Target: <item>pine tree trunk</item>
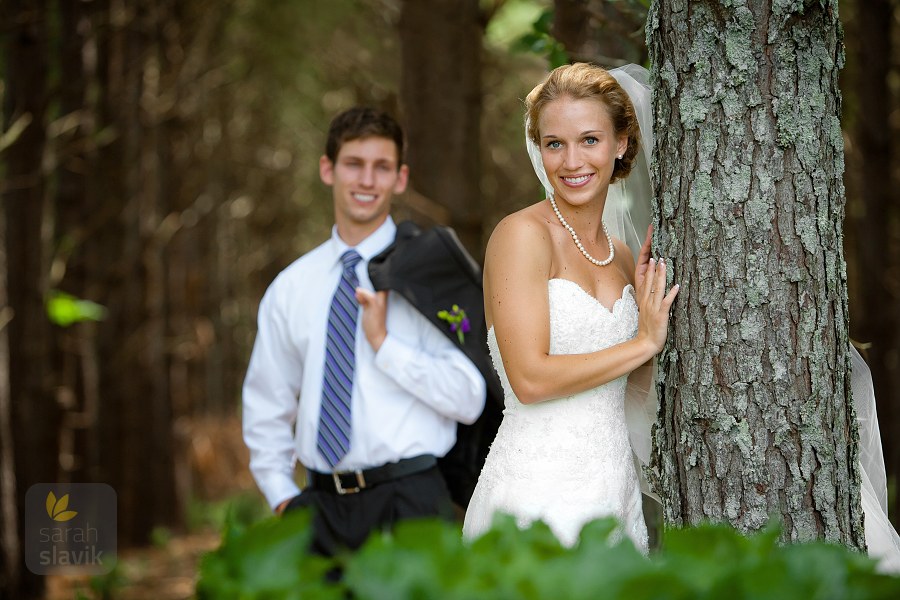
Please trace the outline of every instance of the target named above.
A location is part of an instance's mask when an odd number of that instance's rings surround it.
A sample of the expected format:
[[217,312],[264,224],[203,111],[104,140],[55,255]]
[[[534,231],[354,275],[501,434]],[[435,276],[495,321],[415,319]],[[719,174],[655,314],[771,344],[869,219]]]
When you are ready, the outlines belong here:
[[13,590],[18,589],[20,572],[23,561],[21,540],[19,536],[17,504],[18,491],[16,486],[10,382],[9,364],[8,325],[13,315],[8,303],[7,282],[5,211],[0,208],[0,599],[14,596]]
[[480,82],[483,24],[478,0],[435,0],[431,2],[403,0],[399,26],[402,54],[401,94],[404,120],[409,144],[407,156],[413,186],[416,191],[449,210],[452,225],[469,251],[480,257],[482,244],[482,214],[480,184],[480,122],[482,102]]
[[[54,481],[57,475],[57,429],[59,412],[53,394],[53,379],[46,358],[50,353],[51,343],[50,325],[44,307],[48,253],[46,193],[42,168],[46,145],[46,111],[48,99],[48,7],[44,0],[11,0],[0,3],[6,32],[3,131],[23,117],[29,123],[6,151],[1,203],[5,214],[9,306],[12,310],[6,331],[11,352],[9,359],[12,440],[16,477],[16,493],[22,498],[29,487],[37,482]],[[24,569],[23,558],[17,557],[15,565],[9,565],[18,572],[15,586],[2,591],[10,598],[36,598],[43,592],[43,579]],[[24,540],[23,520],[24,506],[18,502],[18,540]]]
[[[54,202],[56,251],[50,286],[82,298],[104,303],[99,286],[92,284],[87,266],[85,248],[103,216],[89,191],[98,175],[92,170],[96,153],[92,141],[95,125],[95,111],[88,101],[88,87],[96,81],[95,63],[85,58],[91,55],[94,33],[90,20],[93,5],[80,2],[59,2],[60,28],[56,62],[66,75],[59,83],[59,106],[61,118],[69,124],[53,142],[57,159],[55,175],[56,184]],[[55,332],[59,370],[58,396],[63,397],[63,416],[59,436],[64,481],[96,481],[96,466],[100,460],[95,428],[100,394],[97,383],[99,363],[96,353],[96,327],[94,323],[80,323],[66,328],[58,328]]]
[[695,524],[704,520],[725,521],[746,532],[762,528],[772,517],[782,520],[785,540],[825,539],[860,548],[865,546],[860,505],[857,429],[850,401],[846,280],[841,231],[844,216],[843,159],[838,72],[843,63],[842,36],[835,0],[797,5],[754,0],[726,5],[715,0],[688,1],[653,2],[648,19],[648,38],[653,71],[656,148],[654,175],[660,214],[655,248],[670,260],[682,289],[673,312],[673,335],[659,358],[661,427],[657,428],[655,463],[667,524]]

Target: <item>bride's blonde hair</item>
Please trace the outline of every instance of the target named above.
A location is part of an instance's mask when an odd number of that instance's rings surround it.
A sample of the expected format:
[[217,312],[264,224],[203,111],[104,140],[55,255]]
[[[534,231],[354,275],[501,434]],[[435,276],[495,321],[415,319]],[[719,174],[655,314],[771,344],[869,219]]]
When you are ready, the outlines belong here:
[[608,71],[598,66],[587,63],[577,63],[558,67],[551,72],[546,79],[537,85],[526,97],[525,104],[528,121],[528,137],[540,148],[539,117],[546,105],[555,100],[566,97],[574,99],[595,99],[603,103],[610,117],[617,136],[625,135],[628,139],[627,148],[622,158],[616,160],[610,182],[615,182],[628,176],[633,166],[640,144],[640,127],[631,101],[625,91]]

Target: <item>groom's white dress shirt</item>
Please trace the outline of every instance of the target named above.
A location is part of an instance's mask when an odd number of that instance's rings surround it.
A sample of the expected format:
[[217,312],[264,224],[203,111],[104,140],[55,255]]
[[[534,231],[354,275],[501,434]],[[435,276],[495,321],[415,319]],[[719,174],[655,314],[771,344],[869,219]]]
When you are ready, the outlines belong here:
[[[243,434],[251,454],[250,469],[271,507],[300,493],[293,476],[296,460],[314,471],[331,471],[316,449],[324,361],[326,324],[330,304],[342,271],[340,255],[349,248],[333,228],[331,239],[295,261],[277,276],[260,302],[257,334],[243,388]],[[483,410],[486,391],[484,379],[462,351],[400,295],[390,291],[386,320],[387,337],[376,354],[361,329],[361,316],[357,325],[350,448],[335,470],[364,469],[423,454],[444,455],[455,443],[456,422],[472,423]],[[368,261],[392,243],[397,228],[390,216],[384,224],[355,248],[363,260],[355,267],[361,288],[373,289],[368,274]],[[446,298],[448,309],[456,299]]]

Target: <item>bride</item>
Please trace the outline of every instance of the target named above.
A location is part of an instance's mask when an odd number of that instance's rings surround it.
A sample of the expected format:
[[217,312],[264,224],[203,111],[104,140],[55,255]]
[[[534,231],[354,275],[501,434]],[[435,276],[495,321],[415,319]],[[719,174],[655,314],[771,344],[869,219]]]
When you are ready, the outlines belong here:
[[[653,148],[648,73],[636,64],[609,71],[578,63],[556,69],[527,96],[526,142],[535,170],[546,191],[548,199],[504,218],[493,233],[486,252],[484,283],[489,348],[505,390],[504,419],[486,461],[465,517],[463,534],[470,539],[489,529],[495,511],[514,515],[521,527],[537,519],[545,521],[564,545],[573,546],[584,523],[601,516],[617,516],[636,546],[646,552],[647,538],[637,483],[647,484],[636,472],[631,452],[644,465],[650,461],[650,424],[656,420],[656,406],[647,393],[646,368],[638,368],[653,357],[665,342],[669,309],[679,290],[676,285],[665,294],[665,264],[650,259],[650,233],[641,245],[640,232],[650,223],[649,151]],[[867,549],[882,571],[900,573],[900,538],[887,517],[887,487],[871,377],[867,365],[851,345],[853,401],[859,424],[862,502]]]
[[611,185],[627,177],[638,160],[641,130],[630,97],[607,70],[583,63],[556,68],[526,99],[528,141],[549,198],[506,217],[495,228],[485,252],[484,287],[489,348],[505,391],[504,417],[467,510],[463,531],[471,539],[489,528],[495,511],[513,514],[522,527],[537,519],[546,522],[564,545],[573,546],[585,522],[604,516],[617,516],[635,545],[647,552],[647,532],[641,510],[641,494],[625,417],[626,376],[654,358],[666,340],[670,308],[678,293],[678,285],[666,290],[666,263],[650,258],[650,232],[641,248],[637,270],[632,251],[624,241],[612,235],[602,217]]

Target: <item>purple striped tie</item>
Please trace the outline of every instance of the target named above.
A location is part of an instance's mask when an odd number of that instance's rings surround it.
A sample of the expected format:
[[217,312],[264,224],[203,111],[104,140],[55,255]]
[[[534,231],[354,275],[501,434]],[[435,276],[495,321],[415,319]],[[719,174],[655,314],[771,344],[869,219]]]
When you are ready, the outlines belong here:
[[358,303],[355,296],[355,288],[359,285],[354,266],[362,259],[356,251],[348,250],[341,257],[343,272],[332,301],[327,324],[326,347],[323,382],[323,391],[320,410],[317,445],[318,450],[332,468],[346,455],[350,445],[351,417],[351,394],[353,385],[355,336],[358,311]]

